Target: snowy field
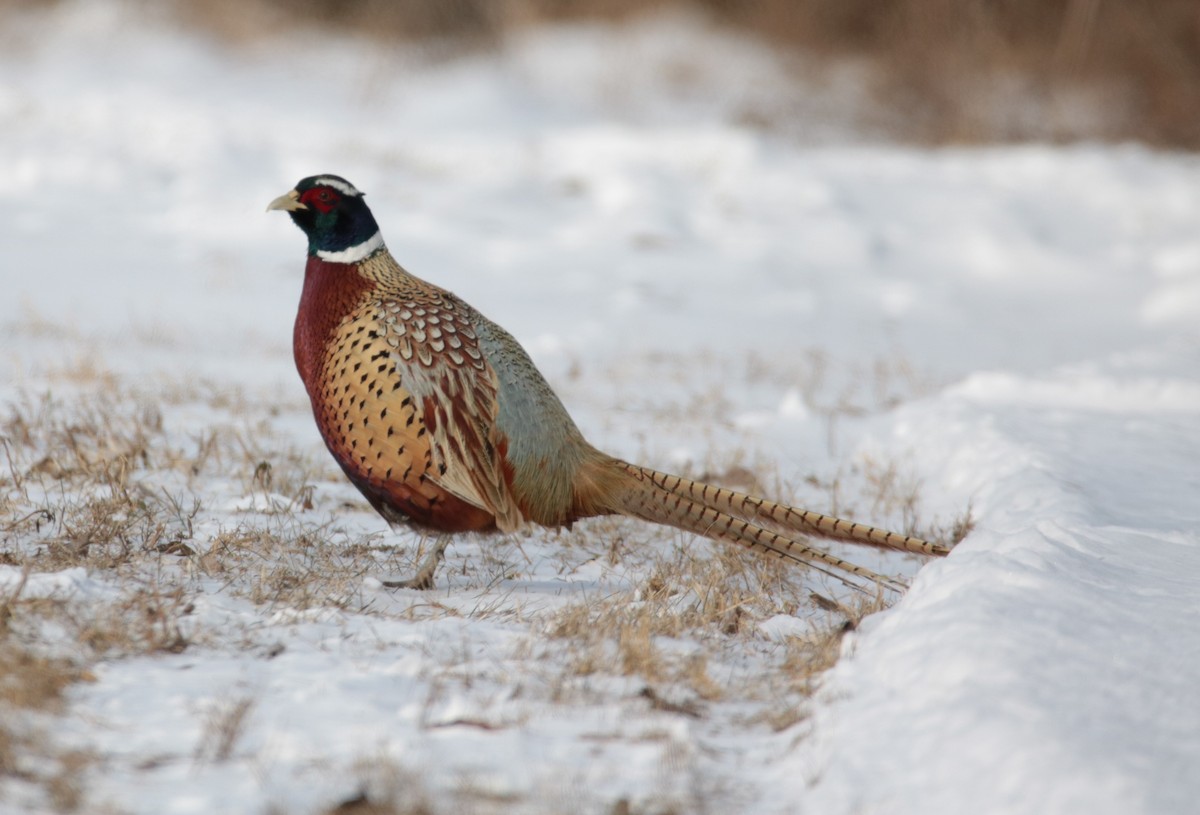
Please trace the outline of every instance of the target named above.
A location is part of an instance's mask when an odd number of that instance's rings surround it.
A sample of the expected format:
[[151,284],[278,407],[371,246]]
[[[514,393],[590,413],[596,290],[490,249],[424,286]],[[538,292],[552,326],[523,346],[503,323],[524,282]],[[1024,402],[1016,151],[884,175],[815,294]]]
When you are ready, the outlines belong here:
[[[1192,813],[1200,796],[1200,165],[1195,156],[1102,146],[921,150],[870,143],[852,129],[837,86],[814,84],[804,127],[754,129],[739,122],[797,91],[766,53],[682,19],[651,20],[623,31],[581,26],[521,35],[492,53],[431,63],[397,49],[302,36],[234,48],[134,18],[107,3],[63,3],[35,17],[7,19],[0,49],[0,242],[4,295],[0,299],[0,670],[0,811],[118,813],[874,813]],[[290,333],[304,265],[302,235],[266,202],[315,172],[338,172],[366,191],[392,252],[411,270],[458,293],[524,342],[592,442],[616,455],[891,527],[943,535],[969,518],[974,526],[948,559],[931,563],[846,550],[846,556],[911,581],[909,592],[838,639],[830,634],[862,605],[826,580],[669,531],[622,520],[454,544],[434,592],[384,591],[378,579],[412,568],[418,539],[389,531],[341,477],[321,445],[291,360]],[[63,672],[62,689],[35,705],[11,689],[35,656]],[[841,649],[836,666],[820,673],[820,649]]]

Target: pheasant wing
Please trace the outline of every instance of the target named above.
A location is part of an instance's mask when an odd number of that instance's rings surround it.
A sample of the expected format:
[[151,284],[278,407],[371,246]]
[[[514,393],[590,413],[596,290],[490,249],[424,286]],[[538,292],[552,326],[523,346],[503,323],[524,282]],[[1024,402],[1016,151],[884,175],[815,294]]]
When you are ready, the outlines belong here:
[[486,361],[467,317],[453,301],[419,302],[383,298],[368,305],[361,320],[343,325],[339,344],[358,359],[349,365],[342,387],[362,421],[358,431],[365,465],[386,482],[399,482],[420,492],[434,494],[440,489],[470,506],[490,512],[500,530],[517,529],[525,521],[503,476],[503,454],[495,444],[497,377]]

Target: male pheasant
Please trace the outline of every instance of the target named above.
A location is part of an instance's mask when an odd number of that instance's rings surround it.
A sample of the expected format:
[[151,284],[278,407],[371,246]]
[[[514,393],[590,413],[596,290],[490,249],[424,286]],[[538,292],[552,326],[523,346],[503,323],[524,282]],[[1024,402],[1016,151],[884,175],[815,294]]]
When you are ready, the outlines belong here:
[[326,445],[349,479],[386,520],[440,533],[437,546],[414,580],[393,584],[428,588],[450,532],[515,530],[529,523],[562,528],[582,518],[618,514],[666,525],[800,563],[844,579],[847,574],[895,588],[896,582],[808,545],[801,536],[810,535],[930,555],[944,555],[949,550],[926,541],[803,510],[634,465],[602,453],[587,442],[521,345],[508,333],[453,294],[410,274],[392,258],[361,192],[340,176],[320,175],[302,179],[295,188],[271,202],[268,210],[285,210],[308,238],[308,260],[294,333],[294,357]]

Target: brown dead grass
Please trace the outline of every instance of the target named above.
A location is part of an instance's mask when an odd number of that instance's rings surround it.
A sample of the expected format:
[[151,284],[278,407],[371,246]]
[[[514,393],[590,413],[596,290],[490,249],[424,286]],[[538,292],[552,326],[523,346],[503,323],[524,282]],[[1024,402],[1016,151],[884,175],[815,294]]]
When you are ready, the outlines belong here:
[[[1133,3],[1105,3],[1100,0],[1008,0],[1002,4],[977,0],[900,0],[882,5],[871,0],[844,0],[835,4],[818,0],[710,0],[723,18],[785,46],[835,58],[850,57],[873,65],[876,98],[891,110],[893,127],[905,138],[940,143],[1030,139],[1139,139],[1158,144],[1195,147],[1200,143],[1200,125],[1192,114],[1200,100],[1200,12],[1195,0],[1156,0]],[[1104,116],[1080,119],[1070,113],[1082,103],[1104,108]]]
[[221,763],[227,761],[233,756],[234,750],[243,733],[255,702],[251,697],[239,696],[222,702],[208,717],[200,742],[196,747],[194,758],[197,763]]
[[[702,715],[704,703],[728,698],[790,700],[770,716],[772,727],[803,718],[798,699],[813,693],[816,678],[835,662],[842,634],[856,627],[863,617],[888,605],[883,595],[836,601],[812,594],[803,575],[777,560],[751,557],[735,549],[714,546],[708,551],[676,548],[670,557],[656,560],[645,579],[633,590],[604,597],[588,597],[561,610],[548,621],[546,632],[551,643],[563,641],[566,673],[559,680],[569,684],[572,678],[606,674],[638,678],[646,684],[642,694],[655,709],[691,716]],[[780,649],[767,640],[758,625],[776,615],[809,616],[812,624],[805,637],[788,637]],[[719,678],[709,669],[713,663],[748,647],[762,652],[763,664],[754,676],[726,672]],[[815,596],[820,599],[820,614],[810,615]],[[558,692],[570,694],[565,683]]]
[[898,518],[886,526],[907,535],[911,535],[952,549],[974,529],[973,511],[969,504],[960,514],[947,520],[936,518],[927,521],[921,517],[921,486],[918,478],[895,461],[881,461],[866,455],[859,460],[845,465],[828,478],[810,474],[805,480],[807,485],[822,492],[825,497],[822,503],[829,515],[850,518]]
[[[65,689],[90,677],[89,666],[98,660],[180,652],[209,633],[198,631],[191,616],[204,568],[221,559],[221,545],[208,549],[206,562],[197,553],[209,542],[196,539],[196,525],[205,511],[200,477],[239,477],[247,490],[285,494],[285,510],[305,511],[315,469],[291,449],[258,447],[262,435],[232,415],[241,408],[229,405],[229,423],[211,427],[191,438],[166,424],[163,413],[173,400],[130,388],[113,376],[97,376],[91,368],[84,378],[67,369],[56,374],[60,395],[19,398],[0,414],[0,563],[21,568],[25,578],[0,598],[0,775],[37,788],[54,811],[71,812],[84,807],[87,772],[94,759],[81,752],[58,749],[43,719],[63,712]],[[70,595],[37,595],[26,592],[28,576],[80,567],[107,576],[111,592],[82,601]],[[316,595],[322,584],[303,586],[305,575],[329,570],[311,563],[300,579],[289,582],[269,568],[265,580],[243,563],[236,586],[243,593],[264,601]],[[295,519],[272,530],[270,518],[229,535],[258,541],[257,562],[279,564],[268,548],[277,544],[284,554],[310,546]],[[245,705],[215,717],[199,758],[217,762],[229,757],[249,707]],[[329,602],[328,591],[313,602]]]
[[[113,593],[82,604],[69,597],[25,596],[19,588],[0,600],[0,705],[14,714],[0,717],[0,773],[32,783],[62,812],[83,809],[91,756],[59,750],[44,732],[11,725],[27,713],[61,713],[64,689],[87,678],[95,660],[180,653],[198,642],[227,643],[240,632],[201,630],[193,617],[196,599],[207,591],[238,596],[270,609],[378,613],[363,592],[364,576],[408,571],[399,547],[380,534],[349,533],[319,508],[317,485],[342,479],[335,469],[294,449],[271,431],[268,408],[229,390],[176,383],[146,392],[109,375],[78,380],[66,371],[60,396],[26,397],[9,406],[0,421],[0,497],[0,562],[35,574],[79,567],[105,575]],[[597,519],[560,533],[551,556],[564,576],[595,561],[632,581],[632,589],[605,596],[589,591],[554,612],[526,612],[508,603],[503,584],[520,582],[531,563],[518,534],[492,540],[456,565],[472,583],[490,588],[470,608],[431,600],[393,613],[447,615],[524,622],[547,637],[530,637],[521,671],[544,671],[537,693],[566,704],[593,699],[607,676],[639,687],[626,703],[666,715],[704,719],[717,702],[735,699],[759,705],[754,723],[781,731],[804,720],[806,699],[839,653],[841,638],[866,614],[884,607],[878,598],[822,599],[813,613],[812,574],[738,549],[679,536],[666,546],[662,531],[626,519]],[[836,502],[843,491],[920,531],[918,485],[892,465],[870,462],[828,484],[813,483]],[[193,758],[207,764],[235,758],[255,700],[236,697],[212,713]],[[382,777],[363,771],[365,793],[337,804],[330,812],[430,813],[426,798],[397,793]],[[706,474],[719,482],[788,496],[774,475],[734,450]],[[260,508],[215,531],[209,518],[210,484],[230,485]],[[768,639],[759,624],[777,615],[808,616],[812,624],[803,636]],[[29,645],[52,625],[71,657],[44,654]],[[480,812],[503,811],[514,803],[486,800],[486,791],[463,790],[460,800]],[[174,407],[200,405],[213,417],[198,427],[181,427]],[[470,682],[455,665],[446,665],[443,683]],[[690,407],[705,414],[716,409],[704,397]],[[737,668],[749,653],[754,669]],[[32,772],[24,755],[44,769]]]
[[[821,675],[838,660],[844,635],[857,628],[863,617],[886,608],[896,597],[883,594],[846,594],[835,585],[828,596],[813,592],[813,575],[777,560],[750,556],[740,549],[681,536],[687,544],[645,559],[646,543],[624,540],[630,533],[627,520],[602,519],[602,531],[589,526],[588,536],[613,542],[609,550],[595,555],[640,577],[634,589],[607,596],[588,595],[562,609],[548,621],[546,630],[550,643],[563,642],[566,671],[555,688],[564,699],[575,697],[573,679],[607,675],[637,678],[645,683],[644,695],[652,708],[692,716],[703,715],[705,702],[731,698],[782,701],[765,707],[760,720],[774,729],[785,729],[805,719],[803,700],[815,692]],[[825,496],[814,504],[841,516],[899,519],[887,525],[950,547],[967,535],[973,523],[970,507],[948,523],[922,519],[920,482],[898,463],[864,458],[826,480],[811,476],[806,486]],[[722,462],[709,462],[710,469],[695,475],[705,481],[754,492],[791,497],[776,475],[734,451]],[[810,626],[803,636],[788,636],[780,643],[769,642],[759,625],[777,615],[807,618]],[[709,669],[725,656],[748,648],[761,655],[760,671],[752,676]],[[683,643],[703,643],[700,653],[688,652]]]
[[20,598],[23,583],[0,600],[0,779],[12,779],[41,789],[46,801],[57,812],[75,812],[83,802],[83,773],[95,758],[83,751],[59,748],[50,737],[44,722],[44,714],[60,714],[64,708],[64,693],[70,685],[89,677],[88,672],[69,659],[50,656],[20,636],[21,623]]

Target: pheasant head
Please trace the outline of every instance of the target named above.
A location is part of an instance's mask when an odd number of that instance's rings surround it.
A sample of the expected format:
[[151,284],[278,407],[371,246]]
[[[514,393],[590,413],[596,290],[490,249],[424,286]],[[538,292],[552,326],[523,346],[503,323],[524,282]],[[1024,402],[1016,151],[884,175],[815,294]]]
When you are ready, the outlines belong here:
[[298,183],[294,189],[272,201],[267,210],[283,210],[288,212],[293,221],[308,237],[310,256],[334,263],[356,263],[382,249],[384,244],[376,221],[363,199],[364,194],[343,178],[329,174],[306,177]]

